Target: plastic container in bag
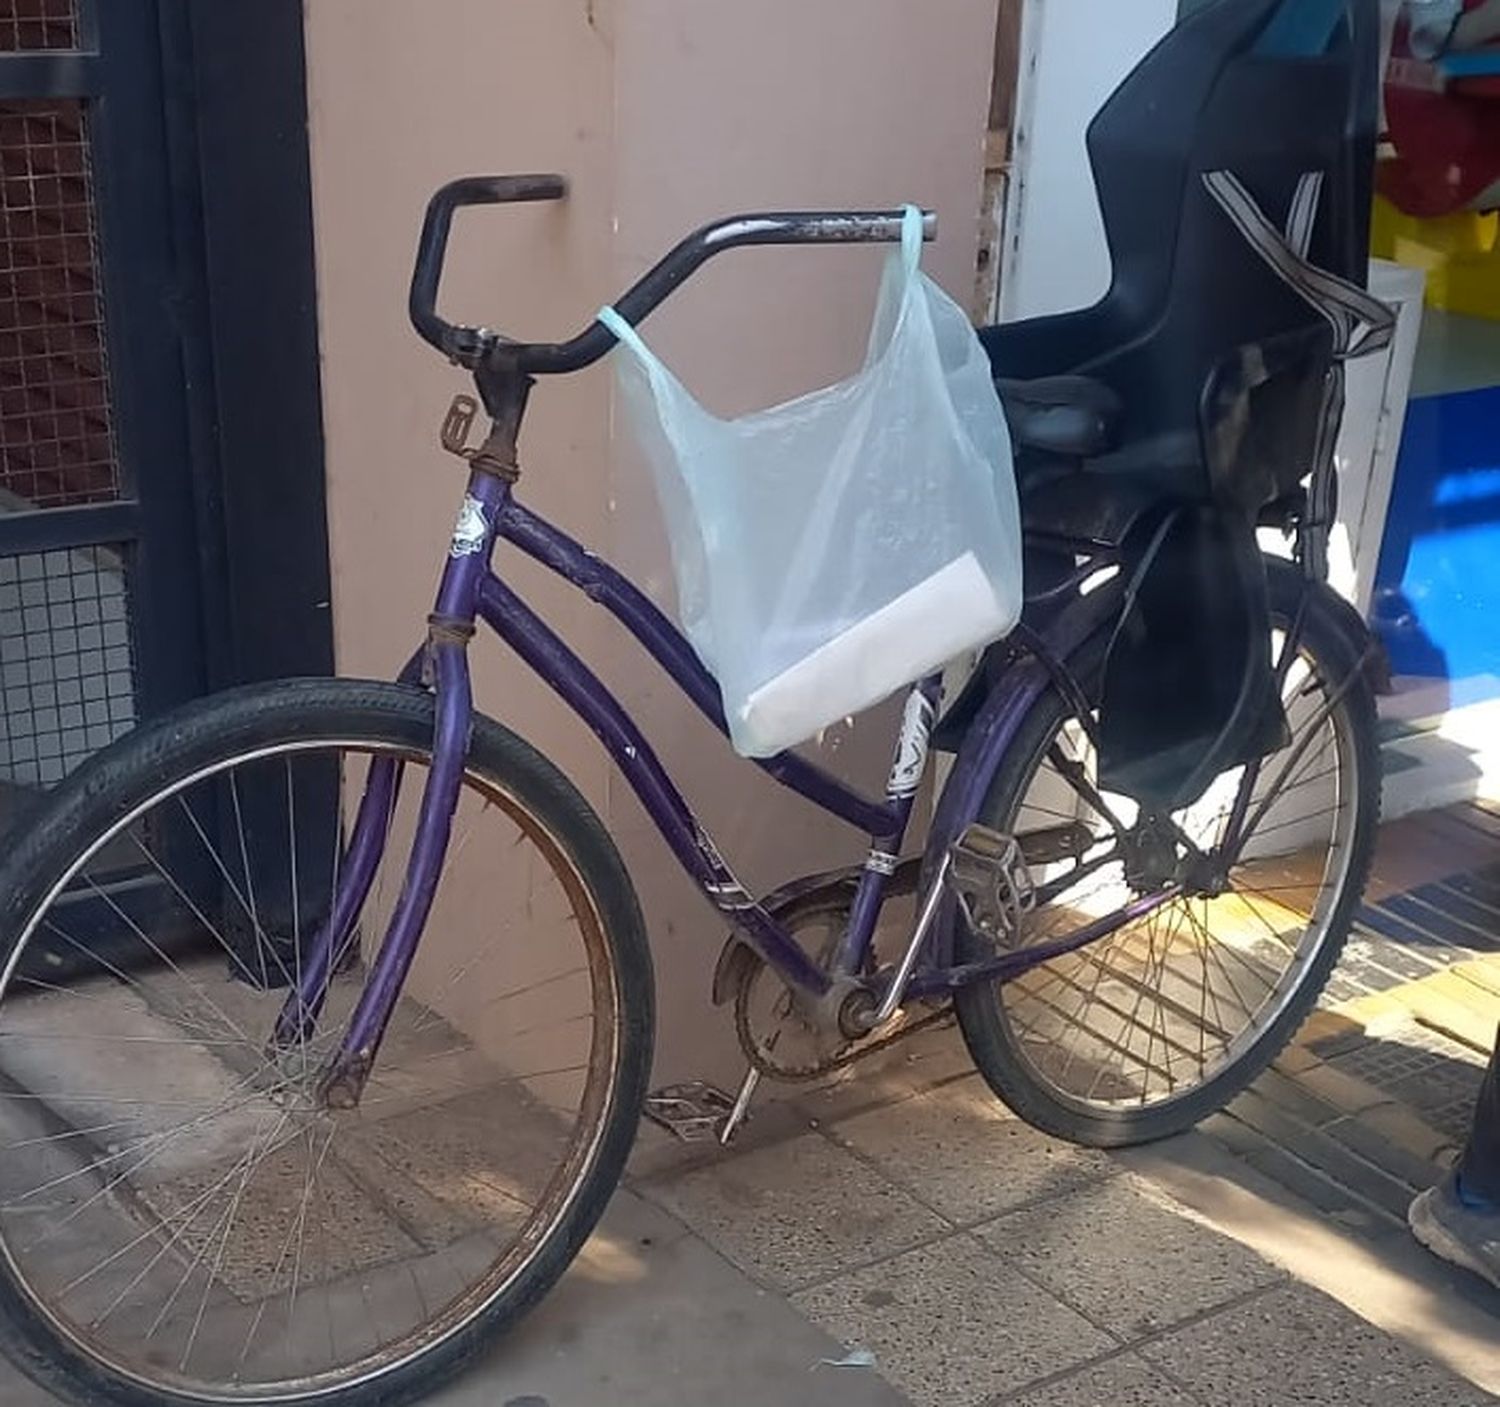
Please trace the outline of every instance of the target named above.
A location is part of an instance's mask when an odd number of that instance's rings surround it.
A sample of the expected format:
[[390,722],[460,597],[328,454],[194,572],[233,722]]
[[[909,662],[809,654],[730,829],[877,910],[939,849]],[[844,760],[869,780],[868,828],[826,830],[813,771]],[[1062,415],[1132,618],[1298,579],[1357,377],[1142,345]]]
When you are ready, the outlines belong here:
[[901,248],[887,262],[864,367],[845,382],[734,420],[718,418],[703,408],[612,308],[598,316],[623,344],[620,366],[625,405],[649,455],[666,517],[683,630],[720,686],[733,745],[743,756],[771,756],[1014,628],[1022,603],[1020,528],[1009,437],[986,357],[963,311],[920,271],[922,214],[908,207]]

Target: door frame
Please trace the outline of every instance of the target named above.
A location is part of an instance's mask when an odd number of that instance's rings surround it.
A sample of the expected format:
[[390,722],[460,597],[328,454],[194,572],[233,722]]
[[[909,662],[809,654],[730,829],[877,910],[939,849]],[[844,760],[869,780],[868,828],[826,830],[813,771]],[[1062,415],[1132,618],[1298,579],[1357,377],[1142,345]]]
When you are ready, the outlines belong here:
[[[301,0],[79,0],[79,49],[0,56],[0,99],[77,97],[88,101],[114,421],[125,493],[118,502],[0,516],[0,555],[151,540],[131,570],[140,717],[145,718],[212,688],[289,673],[330,673],[333,661],[321,402]],[[190,571],[198,589],[182,589]]]
[[[112,411],[123,494],[118,502],[0,515],[0,556],[102,544],[127,545],[137,719],[145,720],[220,687],[287,675],[330,675],[334,665],[301,0],[78,0],[78,50],[0,55],[0,98],[78,97],[87,100]],[[79,893],[75,920],[95,958],[109,964],[139,960],[138,944],[99,908],[117,909],[100,895]],[[29,962],[54,978],[85,965],[80,951],[44,942]],[[148,875],[109,883],[111,899],[153,901]]]
[[334,662],[302,0],[155,0],[160,13],[166,123],[173,183],[174,242],[182,252],[185,379],[191,388],[187,412],[197,505],[207,689],[289,675],[331,675]]

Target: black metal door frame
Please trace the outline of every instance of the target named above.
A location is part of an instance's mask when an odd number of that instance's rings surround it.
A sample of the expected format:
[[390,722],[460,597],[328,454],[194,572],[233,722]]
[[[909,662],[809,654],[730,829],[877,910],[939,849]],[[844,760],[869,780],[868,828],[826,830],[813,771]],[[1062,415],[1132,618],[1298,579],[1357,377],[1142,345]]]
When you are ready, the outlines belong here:
[[117,438],[125,494],[116,502],[0,516],[0,556],[91,544],[150,544],[132,563],[140,713],[147,717],[209,688],[287,673],[328,673],[333,665],[301,0],[79,0],[80,49],[0,54],[0,98],[80,98],[88,101]]
[[199,520],[200,575],[205,585],[206,673],[208,687],[300,674],[327,675],[334,669],[302,0],[153,0],[160,17],[167,133],[173,177],[173,236],[183,259],[184,355],[190,393],[188,407]]
[[162,160],[159,60],[130,2],[79,0],[77,52],[37,51],[0,55],[0,99],[78,98],[87,101],[94,193],[102,254],[100,272],[114,430],[122,494],[112,502],[0,515],[0,556],[111,544],[127,549],[137,712],[144,717],[203,689],[202,626],[194,589],[196,524],[191,495],[191,469],[183,435],[185,386],[179,373],[178,331],[163,314],[174,280],[168,184]]
[[[0,54],[0,98],[76,98],[86,100],[121,498],[107,503],[0,515],[0,556],[106,544],[126,547],[138,718],[145,719],[212,689],[280,675],[331,673],[332,642],[301,0],[77,0],[79,48]],[[79,894],[78,923],[99,955],[111,960],[120,924],[97,920],[95,895]],[[143,876],[122,881],[122,895],[151,885]],[[71,968],[77,953],[49,954]]]

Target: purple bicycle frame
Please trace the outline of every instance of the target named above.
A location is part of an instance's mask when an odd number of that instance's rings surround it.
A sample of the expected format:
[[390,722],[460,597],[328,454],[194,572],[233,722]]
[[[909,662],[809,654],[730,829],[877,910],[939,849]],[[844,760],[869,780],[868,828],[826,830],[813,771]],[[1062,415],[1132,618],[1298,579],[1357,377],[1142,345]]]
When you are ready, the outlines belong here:
[[[935,675],[913,688],[922,765],[916,779],[899,780],[896,767],[884,801],[872,801],[800,756],[788,753],[757,762],[772,778],[870,837],[870,852],[852,899],[849,923],[827,971],[816,964],[778,921],[741,886],[632,718],[588,667],[490,567],[494,543],[502,538],[574,585],[617,618],[721,733],[727,731],[719,688],[682,635],[657,607],[614,568],[516,501],[509,481],[478,469],[471,473],[461,523],[443,573],[425,650],[402,673],[403,682],[422,677],[437,695],[434,745],[405,882],[340,1049],[324,1075],[323,1094],[332,1105],[356,1102],[419,943],[441,872],[461,783],[473,714],[467,647],[479,620],[495,631],[594,731],[635,791],[679,862],[746,943],[792,987],[817,1000],[840,978],[879,995],[880,979],[861,977],[888,883],[906,835],[941,683]],[[285,1045],[310,1033],[380,862],[401,778],[398,763],[379,758],[371,764],[330,915],[310,946],[305,970],[283,1007],[274,1040]],[[1046,680],[1044,671],[1020,671],[1015,689],[997,691],[976,723],[939,806],[928,844],[928,870],[975,814],[1010,739]],[[1099,939],[1172,899],[1169,892],[1153,895],[1052,944],[957,967],[951,962],[951,903],[927,944],[928,963],[916,968],[908,992],[938,995],[975,981],[1004,979]],[[1109,606],[1101,600],[1063,632],[1081,638]]]
[[[400,677],[427,684],[436,694],[433,751],[402,891],[339,1050],[325,1069],[319,1088],[330,1106],[356,1103],[417,949],[444,862],[474,719],[467,648],[480,620],[499,634],[599,737],[684,868],[744,941],[793,988],[817,1003],[859,992],[887,1011],[903,993],[939,995],[980,980],[1008,978],[1099,938],[1170,900],[1172,892],[1149,896],[1054,943],[954,966],[955,901],[940,890],[952,845],[978,814],[1017,730],[1049,681],[1077,688],[1063,663],[1120,605],[1120,588],[1100,589],[1050,610],[1046,638],[1028,635],[1029,657],[1003,673],[971,724],[934,817],[925,848],[923,914],[893,975],[863,972],[890,877],[895,870],[926,764],[941,677],[923,679],[910,692],[885,799],[873,801],[790,752],[758,763],[772,778],[870,837],[870,851],[852,898],[849,923],[825,971],[739,883],[638,728],[602,682],[490,568],[495,541],[504,538],[614,614],[720,732],[727,732],[719,689],[682,635],[646,597],[617,571],[513,499],[519,433],[534,376],[580,370],[607,355],[617,339],[598,319],[565,344],[523,344],[483,328],[451,325],[436,307],[451,219],[459,207],[562,198],[567,182],[557,174],[462,178],[441,188],[428,204],[409,296],[409,310],[416,332],[451,360],[470,369],[491,424],[485,442],[471,449],[466,440],[479,403],[455,398],[441,431],[443,446],[471,461],[468,486],[424,646]],[[719,221],[690,234],[614,302],[616,312],[633,324],[643,319],[709,257],[733,247],[770,244],[894,243],[906,239],[914,211],[763,212]],[[309,958],[279,1015],[272,1044],[290,1045],[315,1026],[338,962],[355,940],[356,923],[384,849],[403,774],[397,760],[372,761],[330,912],[308,949]],[[923,238],[936,234],[936,216],[922,214]],[[1095,556],[1087,542],[1074,558]],[[1048,594],[1066,597],[1068,582]]]

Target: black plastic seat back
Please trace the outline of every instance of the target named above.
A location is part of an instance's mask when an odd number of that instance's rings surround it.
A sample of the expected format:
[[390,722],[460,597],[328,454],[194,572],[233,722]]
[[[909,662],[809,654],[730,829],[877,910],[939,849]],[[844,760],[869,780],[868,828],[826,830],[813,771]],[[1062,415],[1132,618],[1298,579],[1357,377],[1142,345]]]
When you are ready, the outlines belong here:
[[986,329],[981,333],[997,376],[1022,379],[1086,375],[1114,391],[1123,406],[1116,449],[1070,470],[1020,457],[1023,509],[1030,525],[1067,533],[1080,516],[1069,511],[1055,524],[1034,522],[1041,495],[1058,504],[1101,500],[1083,525],[1087,536],[1100,537],[1113,504],[1127,507],[1106,525],[1125,542],[1131,603],[1109,647],[1099,707],[1099,784],[1137,799],[1148,812],[1171,812],[1197,799],[1216,775],[1274,750],[1286,739],[1286,722],[1273,679],[1267,581],[1254,530],[1259,509],[1292,493],[1315,470],[1313,498],[1326,490],[1342,393],[1342,358],[1355,348],[1357,322],[1389,333],[1387,313],[1364,297],[1378,83],[1378,0],[1220,0],[1186,19],[1149,54],[1109,100],[1088,129],[1089,150],[1114,269],[1112,288],[1098,305],[1078,312]]
[[[1173,495],[1264,502],[1295,485],[1312,467],[1323,378],[1332,360],[1332,330],[1326,319],[1270,267],[1203,182],[1208,173],[1231,172],[1275,225],[1284,228],[1305,173],[1322,173],[1308,256],[1319,267],[1362,286],[1365,281],[1378,72],[1378,0],[1217,0],[1173,29],[1126,79],[1089,126],[1088,147],[1114,270],[1112,289],[1093,309],[986,329],[981,334],[998,375],[1019,379],[1082,373],[1106,382],[1125,403],[1118,468],[1156,479]],[[1260,423],[1273,411],[1274,433],[1249,446],[1226,442],[1216,421],[1237,408],[1219,403],[1205,424],[1204,407],[1229,366],[1241,380],[1248,349],[1265,349],[1277,385],[1256,387]]]

